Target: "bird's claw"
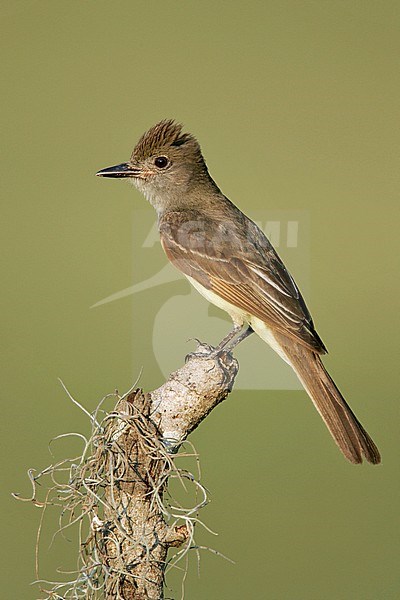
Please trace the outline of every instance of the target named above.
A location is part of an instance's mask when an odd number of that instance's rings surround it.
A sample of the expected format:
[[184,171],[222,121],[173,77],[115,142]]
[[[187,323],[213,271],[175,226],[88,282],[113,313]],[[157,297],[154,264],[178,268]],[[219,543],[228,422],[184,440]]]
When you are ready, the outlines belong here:
[[195,351],[188,353],[185,357],[185,363],[187,363],[190,359],[195,358],[204,358],[206,359],[213,358],[217,355],[213,353],[215,352],[215,348],[206,343],[202,342],[196,338],[192,338],[198,343],[197,347]]

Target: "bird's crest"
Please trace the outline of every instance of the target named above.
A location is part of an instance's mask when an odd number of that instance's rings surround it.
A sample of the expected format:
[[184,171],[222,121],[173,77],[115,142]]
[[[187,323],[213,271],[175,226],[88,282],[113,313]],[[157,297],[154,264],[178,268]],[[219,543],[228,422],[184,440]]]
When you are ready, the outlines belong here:
[[183,126],[171,119],[172,120],[163,120],[152,127],[145,133],[141,137],[133,151],[131,159],[136,161],[140,161],[145,159],[161,149],[171,147],[179,147],[189,142],[196,142],[195,137],[188,133],[182,133]]

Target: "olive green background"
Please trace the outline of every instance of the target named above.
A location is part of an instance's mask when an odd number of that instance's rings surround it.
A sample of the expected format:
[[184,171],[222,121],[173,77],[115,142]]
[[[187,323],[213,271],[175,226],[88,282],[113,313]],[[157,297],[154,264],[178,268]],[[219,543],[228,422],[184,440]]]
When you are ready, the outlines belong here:
[[[200,138],[211,172],[226,194],[250,215],[264,206],[272,210],[304,211],[310,216],[310,255],[307,299],[319,332],[330,350],[326,363],[359,417],[379,444],[383,457],[382,466],[352,466],[342,458],[303,391],[268,391],[268,372],[265,392],[236,392],[206,420],[191,438],[202,458],[202,481],[211,491],[212,502],[200,515],[219,537],[199,530],[199,543],[209,545],[233,559],[234,565],[204,550],[198,578],[195,553],[191,556],[185,596],[191,600],[261,598],[277,600],[387,600],[398,597],[398,297],[398,261],[399,3],[395,1],[184,1],[16,0],[1,7],[2,234],[2,436],[2,532],[3,598],[36,599],[39,592],[28,584],[34,579],[34,545],[40,510],[11,499],[11,491],[31,494],[26,472],[29,467],[44,468],[52,459],[47,449],[49,439],[63,432],[89,430],[85,417],[67,398],[56,378],[61,377],[75,397],[91,411],[106,392],[129,389],[143,365],[141,385],[150,390],[162,382],[160,371],[152,368],[151,323],[160,306],[175,292],[188,294],[185,282],[171,283],[153,292],[90,309],[95,302],[157,272],[165,260],[158,246],[151,261],[145,253],[132,256],[136,209],[145,209],[144,199],[127,185],[93,177],[97,169],[126,160],[140,133],[161,118],[176,117]],[[51,527],[45,527],[40,576],[57,580],[55,568],[74,569],[74,543],[60,540],[49,550]],[[171,597],[180,598],[179,574],[171,577]],[[194,320],[190,335],[200,335]]]

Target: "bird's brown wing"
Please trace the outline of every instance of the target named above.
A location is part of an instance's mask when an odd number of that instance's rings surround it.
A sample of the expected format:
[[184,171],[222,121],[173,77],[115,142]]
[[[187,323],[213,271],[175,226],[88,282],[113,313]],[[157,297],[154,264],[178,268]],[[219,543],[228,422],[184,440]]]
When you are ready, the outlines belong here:
[[200,211],[187,210],[166,213],[159,221],[159,229],[162,244],[167,256],[175,267],[227,301],[249,314],[259,318],[271,327],[292,338],[316,352],[323,353],[327,351],[314,328],[310,314],[296,285],[272,246],[259,228],[240,212],[240,218],[233,221],[211,218]]

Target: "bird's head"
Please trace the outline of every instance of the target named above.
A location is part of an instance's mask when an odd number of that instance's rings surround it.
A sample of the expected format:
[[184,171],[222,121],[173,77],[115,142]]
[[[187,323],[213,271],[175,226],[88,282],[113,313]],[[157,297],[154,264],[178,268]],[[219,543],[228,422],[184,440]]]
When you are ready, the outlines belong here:
[[165,203],[170,204],[173,199],[189,192],[190,188],[204,178],[209,178],[208,173],[199,144],[193,135],[182,132],[182,126],[172,120],[163,120],[152,127],[142,136],[134,149],[128,162],[103,169],[96,174],[102,177],[125,178],[138,188],[154,206],[158,210],[165,208]]

